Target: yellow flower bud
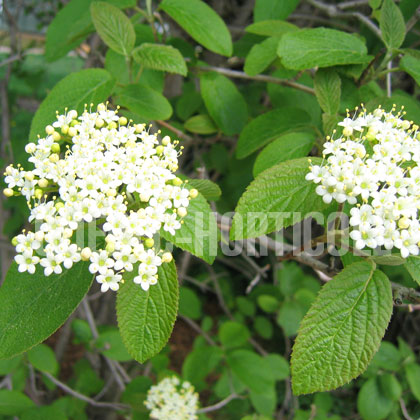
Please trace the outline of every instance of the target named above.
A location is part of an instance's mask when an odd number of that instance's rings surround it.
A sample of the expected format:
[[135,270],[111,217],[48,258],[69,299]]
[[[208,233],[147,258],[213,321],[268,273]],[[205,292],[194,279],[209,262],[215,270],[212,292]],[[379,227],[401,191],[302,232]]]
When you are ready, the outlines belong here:
[[179,207],[177,210],[177,214],[181,217],[185,217],[187,214],[187,209],[183,207]]
[[101,103],[97,105],[97,110],[98,112],[105,111],[106,109],[106,107],[104,103]]
[[59,155],[55,153],[54,153],[52,154],[51,154],[49,158],[50,162],[55,163],[57,163],[59,160]]
[[183,181],[179,178],[177,177],[173,179],[172,182],[172,183],[174,186],[178,186],[182,185]]
[[108,124],[108,129],[116,129],[118,126],[116,122],[113,121]]
[[52,135],[55,131],[53,126],[49,125],[48,124],[45,128],[45,130],[48,135]]
[[34,195],[36,199],[41,199],[43,195],[43,190],[39,189],[35,189]]
[[51,147],[51,151],[54,153],[60,153],[60,145],[57,143],[53,143]]
[[102,128],[104,126],[105,122],[102,118],[98,118],[95,123],[95,126],[98,128]]
[[162,262],[167,263],[171,262],[173,259],[173,257],[171,253],[169,252],[165,252],[162,256],[161,258]]
[[64,124],[61,128],[62,135],[63,134],[65,135],[68,134],[69,128],[70,127],[66,124]]
[[30,172],[26,172],[25,175],[25,179],[31,182],[32,181],[34,180],[34,175],[33,173],[29,171]]
[[162,140],[162,144],[163,146],[167,146],[171,141],[169,136],[165,136]]
[[191,198],[195,198],[197,197],[199,192],[198,191],[197,189],[191,189],[189,193],[189,195]]
[[13,246],[17,246],[18,242],[17,237],[13,237],[11,241],[11,243]]
[[71,137],[73,137],[77,135],[78,133],[77,129],[73,127],[70,127],[68,131],[68,135]]
[[161,145],[160,145],[156,147],[156,151],[157,155],[162,155],[163,151],[164,151],[164,147]]
[[115,251],[115,242],[111,241],[109,241],[106,246],[105,249],[108,253],[111,253]]
[[127,125],[128,121],[127,118],[122,116],[122,117],[119,118],[118,123],[123,126]]
[[55,130],[52,134],[53,140],[55,141],[59,141],[61,139],[61,135],[57,132]]
[[43,231],[37,231],[34,235],[34,239],[40,242],[41,242],[45,239],[44,238],[45,235]]
[[38,182],[38,186],[42,188],[46,188],[47,187],[49,182],[48,181],[47,179],[43,178],[41,178]]
[[149,248],[153,247],[154,243],[154,242],[153,238],[148,238],[144,241],[144,245],[148,248]]
[[80,254],[83,261],[87,261],[89,260],[92,253],[91,249],[88,247],[87,247],[83,249],[82,250]]
[[3,190],[3,194],[7,197],[12,197],[14,195],[14,191],[10,188],[6,188]]

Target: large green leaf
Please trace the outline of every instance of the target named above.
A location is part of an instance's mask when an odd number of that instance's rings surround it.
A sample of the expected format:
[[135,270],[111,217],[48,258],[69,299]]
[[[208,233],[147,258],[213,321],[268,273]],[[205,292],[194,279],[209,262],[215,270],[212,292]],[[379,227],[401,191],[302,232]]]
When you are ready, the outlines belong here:
[[217,245],[218,234],[216,220],[208,203],[202,195],[198,194],[196,198],[190,200],[190,203],[187,209],[187,215],[183,218],[183,222],[180,229],[176,230],[174,236],[168,232],[161,229],[160,234],[168,241],[182,249],[190,252],[196,256],[211,264],[214,260],[217,254]]
[[203,100],[210,115],[217,125],[225,134],[230,135],[238,134],[243,128],[247,122],[248,114],[247,105],[243,97],[233,82],[226,77],[220,74],[211,72],[202,74],[200,78],[200,88]]
[[315,136],[313,132],[293,132],[282,135],[276,140],[265,147],[258,155],[253,168],[253,173],[255,177],[265,170],[279,163],[296,158],[307,156],[313,146],[315,140]]
[[[248,186],[246,191],[240,199],[236,208],[230,235],[233,240],[256,237],[287,227],[302,220],[312,212],[322,211],[328,207],[315,192],[316,184],[305,180],[305,176],[309,172],[307,158],[302,158],[281,163],[263,172]],[[313,157],[313,164],[319,164],[321,160]]]
[[338,74],[334,70],[328,69],[319,69],[316,73],[315,77],[314,82],[315,93],[318,101],[323,111],[328,114],[334,115],[338,112],[340,104],[341,88],[341,80]]
[[124,277],[125,282],[120,288],[117,295],[117,317],[122,339],[128,351],[134,359],[142,364],[161,350],[168,340],[172,331],[178,308],[178,284],[175,263],[162,263],[158,270],[158,283],[149,287],[149,291],[144,291],[139,284],[134,283],[133,279],[136,275],[137,264],[132,272],[127,272]]
[[116,7],[105,2],[98,1],[92,3],[90,9],[93,23],[97,32],[106,45],[118,53],[127,56],[130,54],[134,46],[136,38],[134,28],[129,18],[121,11]]
[[146,85],[138,84],[132,84],[119,89],[117,93],[117,101],[120,105],[124,106],[139,116],[147,120],[167,120],[172,114],[172,108],[169,102],[162,94]]
[[411,256],[406,259],[406,262],[405,267],[415,281],[420,285],[420,257],[418,256]]
[[362,261],[348,266],[339,274],[323,286],[316,300],[302,321],[294,347],[291,361],[293,390],[296,395],[333,389],[343,385],[363,372],[378,349],[392,314],[393,304],[391,285],[387,277],[370,262]]
[[292,107],[280,107],[258,116],[247,124],[241,133],[237,144],[236,153],[237,158],[241,159],[248,156],[263,146],[279,137],[286,132],[307,125],[310,118],[306,112],[301,109]]
[[281,38],[278,49],[278,54],[281,59],[284,66],[291,69],[300,70],[308,69],[314,67],[328,67],[336,65],[355,64],[364,63],[369,60],[365,44],[357,37],[344,32],[332,29],[322,28],[310,28],[295,32],[291,32],[286,34]]
[[248,75],[253,76],[258,74],[262,72],[277,58],[277,48],[280,38],[278,37],[270,37],[260,43],[253,46],[247,56],[245,62],[244,66],[244,70]]
[[183,57],[179,50],[169,45],[161,45],[150,43],[142,43],[140,46],[133,50],[132,54],[135,61],[147,68],[179,74],[186,76],[187,74],[187,67]]
[[405,55],[400,61],[400,67],[410,75],[416,82],[420,87],[420,59],[414,57],[410,55]]
[[163,0],[160,4],[160,8],[163,10],[173,19],[195,40],[211,51],[229,57],[232,53],[232,41],[229,31],[221,18],[217,15],[215,11],[201,0]]
[[380,27],[382,35],[382,39],[389,50],[400,47],[403,42],[405,37],[406,29],[404,18],[399,8],[395,3],[394,0],[384,0],[381,10],[380,17]]
[[85,104],[98,103],[106,100],[111,93],[114,85],[114,81],[110,74],[105,70],[101,69],[85,69],[67,76],[58,83],[54,87],[39,107],[32,121],[29,138],[30,141],[36,141],[38,135],[44,136],[45,131],[45,127],[55,121],[56,117],[56,111],[63,112],[65,107],[69,109],[75,109],[80,113],[83,109]]
[[88,263],[79,262],[69,270],[65,270],[59,275],[44,276],[42,269],[40,266],[34,274],[19,273],[17,264],[13,263],[7,274],[3,285],[0,289],[0,358],[9,358],[15,355],[26,351],[47,338],[59,328],[74,310],[87,292],[92,282],[92,276],[88,270]]
[[278,19],[282,20],[287,18],[295,9],[300,1],[301,0],[256,0],[254,11],[254,21],[257,22],[266,20],[271,19]]
[[[56,15],[49,25],[46,34],[45,54],[47,61],[54,61],[64,56],[70,51],[82,43],[82,42],[94,29],[90,13],[90,4],[95,0],[70,0]],[[107,0],[107,3],[113,4],[119,8],[134,7],[137,2],[134,0]]]

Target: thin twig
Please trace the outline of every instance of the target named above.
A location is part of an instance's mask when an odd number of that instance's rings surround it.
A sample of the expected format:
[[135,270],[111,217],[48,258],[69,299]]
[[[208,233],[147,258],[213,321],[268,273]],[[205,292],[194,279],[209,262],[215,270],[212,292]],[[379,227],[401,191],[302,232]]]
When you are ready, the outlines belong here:
[[413,420],[413,419],[409,414],[406,407],[404,400],[401,397],[400,400],[399,399],[401,410],[403,415],[406,420]]
[[212,412],[220,409],[227,405],[227,404],[233,400],[241,397],[236,394],[232,394],[227,397],[219,402],[213,405],[205,407],[201,409],[197,410],[197,414]]
[[314,89],[299,83],[288,80],[275,77],[267,75],[259,75],[251,76],[243,72],[235,70],[213,66],[194,66],[194,68],[199,70],[206,71],[213,71],[226,76],[234,78],[238,78],[257,81],[270,83],[282,85],[294,88],[305,92],[310,94],[315,95]]
[[390,60],[387,64],[387,68],[388,72],[386,75],[386,83],[387,97],[390,98],[392,94],[392,84],[391,86],[392,81],[391,76],[392,78],[392,72],[391,74],[392,66],[392,60]]
[[212,346],[217,346],[217,345],[213,339],[194,321],[186,316],[180,315],[179,317],[195,330],[197,332],[202,335],[205,340]]
[[157,120],[156,123],[166,128],[174,133],[175,133],[178,138],[186,140],[190,142],[192,142],[194,141],[193,137],[190,136],[184,133],[180,130],[168,123],[168,122],[160,120]]
[[127,405],[119,403],[103,402],[96,401],[93,399],[72,389],[50,374],[46,372],[42,372],[47,378],[64,391],[70,395],[76,398],[86,402],[91,405],[96,407],[111,408],[117,410],[127,410],[131,407]]

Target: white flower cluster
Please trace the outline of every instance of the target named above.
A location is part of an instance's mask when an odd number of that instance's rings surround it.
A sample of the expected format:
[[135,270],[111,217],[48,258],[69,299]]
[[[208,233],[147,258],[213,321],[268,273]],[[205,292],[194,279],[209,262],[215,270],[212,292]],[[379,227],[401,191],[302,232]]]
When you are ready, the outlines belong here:
[[383,247],[388,250],[397,247],[404,258],[419,254],[420,226],[418,219],[418,209],[420,205],[420,134],[418,126],[402,118],[405,113],[401,111],[395,114],[395,106],[389,113],[380,108],[368,114],[364,108],[353,119],[348,116],[339,125],[343,127],[343,135],[335,140],[328,138],[323,151],[324,160],[322,166],[312,165],[306,179],[318,184],[316,191],[323,199],[328,204],[333,200],[339,203],[347,202],[352,205],[350,223],[352,230],[349,236],[354,240],[356,249]]
[[194,387],[188,382],[181,382],[176,376],[164,379],[154,386],[149,389],[145,403],[146,407],[151,410],[150,417],[157,420],[195,420],[198,418],[196,414],[198,407],[198,394],[194,391]]
[[[96,277],[102,291],[117,290],[124,271],[138,270],[134,280],[145,290],[157,282],[158,267],[164,262],[171,262],[172,254],[155,250],[153,237],[161,228],[173,235],[181,227],[182,219],[186,214],[190,199],[197,196],[197,190],[188,190],[180,179],[173,174],[178,168],[177,140],[173,143],[167,135],[159,144],[157,136],[146,131],[144,124],[134,125],[103,104],[98,104],[96,112],[86,110],[80,117],[74,109],[58,116],[52,126],[46,126],[47,136],[27,145],[26,150],[35,169],[26,172],[20,165],[6,167],[5,180],[9,187],[4,190],[5,196],[23,195],[27,200],[30,211],[29,221],[36,224],[36,232],[24,232],[12,240],[18,253],[15,258],[20,272],[34,273],[38,263],[44,267],[44,274],[61,273],[63,267],[69,269],[75,263],[81,260],[90,261],[89,269]],[[73,233],[84,224],[93,223],[104,232],[106,248],[97,250],[86,247],[82,248],[72,241]]]

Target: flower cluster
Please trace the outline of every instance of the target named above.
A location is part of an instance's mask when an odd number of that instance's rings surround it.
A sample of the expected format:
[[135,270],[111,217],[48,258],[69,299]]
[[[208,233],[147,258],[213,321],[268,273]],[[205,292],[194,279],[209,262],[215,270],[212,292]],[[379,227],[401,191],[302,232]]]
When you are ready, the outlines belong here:
[[[144,124],[133,124],[106,105],[98,104],[96,112],[86,110],[79,117],[75,109],[58,116],[54,123],[46,127],[46,138],[38,138],[38,143],[28,143],[25,149],[34,168],[29,172],[20,167],[7,166],[5,182],[9,185],[4,191],[5,196],[22,195],[26,198],[30,211],[29,221],[35,223],[35,232],[24,232],[12,240],[18,253],[15,258],[20,272],[34,273],[38,263],[44,268],[44,275],[58,274],[80,260],[90,261],[89,269],[96,277],[102,291],[117,290],[124,271],[137,271],[133,281],[146,290],[157,281],[158,267],[164,262],[170,262],[173,256],[169,253],[155,250],[153,237],[161,228],[173,235],[181,227],[182,219],[186,214],[190,199],[197,196],[197,190],[188,190],[183,181],[173,174],[178,168],[177,140],[173,143],[167,135],[160,143],[157,136],[146,130]],[[93,224],[104,232],[106,247],[98,250],[79,246],[74,240],[74,233],[85,224]]]
[[385,112],[381,107],[368,114],[364,108],[351,119],[349,115],[339,125],[343,127],[343,135],[336,140],[328,138],[323,151],[323,164],[310,166],[306,179],[318,184],[316,191],[323,199],[328,204],[333,200],[339,203],[347,202],[354,206],[350,212],[350,237],[354,240],[356,249],[383,247],[388,250],[397,247],[404,258],[419,254],[420,228],[417,211],[420,205],[420,136],[419,127],[411,122],[403,119],[404,111],[395,113],[395,105],[391,112]]
[[164,379],[154,386],[149,389],[145,403],[146,407],[151,410],[150,417],[157,420],[195,420],[198,418],[196,414],[198,407],[198,394],[194,392],[194,387],[188,382],[181,382],[176,376]]

